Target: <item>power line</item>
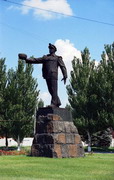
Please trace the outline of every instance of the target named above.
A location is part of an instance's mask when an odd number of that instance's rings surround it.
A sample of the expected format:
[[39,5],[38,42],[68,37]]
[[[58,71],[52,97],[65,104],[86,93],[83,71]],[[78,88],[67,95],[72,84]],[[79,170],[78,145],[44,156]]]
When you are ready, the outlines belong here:
[[1,120],[0,118],[0,122],[9,122],[7,123],[12,122],[29,122],[33,120],[34,119],[30,120],[14,120],[10,119],[6,120],[7,119]]
[[31,32],[29,32],[25,30],[12,26],[3,22],[0,22],[0,24],[9,28],[15,31],[15,30],[21,32],[19,33],[24,33],[25,35],[29,35],[29,37],[40,40],[46,42],[49,40],[45,38],[47,40],[43,40],[39,37],[41,36],[38,36],[38,35]]
[[19,3],[8,0],[3,0],[1,1],[5,1],[5,2],[17,5],[22,6],[28,7],[34,9],[36,9],[48,12],[61,15],[64,16],[72,17],[73,18],[83,20],[92,22],[106,25],[113,26],[114,26],[114,24],[106,22],[96,20],[82,17],[72,15],[61,13],[54,11],[46,9],[35,7],[27,5],[26,5]]

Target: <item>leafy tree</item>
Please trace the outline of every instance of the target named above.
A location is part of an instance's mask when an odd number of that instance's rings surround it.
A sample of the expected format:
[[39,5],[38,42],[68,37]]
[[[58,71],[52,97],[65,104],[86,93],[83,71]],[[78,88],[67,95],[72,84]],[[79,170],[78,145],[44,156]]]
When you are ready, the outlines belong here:
[[71,105],[67,104],[66,103],[65,109],[66,109],[72,112],[72,110]]
[[111,135],[111,129],[109,128],[105,129],[107,130],[98,131],[97,133],[93,134],[92,139],[92,146],[99,147],[101,147],[106,148],[110,146],[112,140]]
[[44,102],[41,98],[38,102],[38,108],[40,108],[44,107]]
[[4,90],[6,86],[6,72],[5,59],[1,58],[0,61],[0,120],[3,120],[3,113],[4,109],[3,109],[4,95]]
[[1,58],[0,61],[0,136],[6,137],[6,147],[8,147],[8,138],[10,135],[10,128],[8,128],[9,126],[9,122],[7,122],[7,111],[6,102],[7,100],[5,98],[6,91],[7,79],[6,67],[5,62],[5,58]]
[[101,126],[105,129],[109,127],[112,127],[114,130],[114,43],[111,45],[105,45],[105,50],[102,54],[102,60],[100,62],[98,69],[98,78],[100,82],[97,82],[97,94],[99,94],[99,98],[100,97],[98,102],[99,110],[98,117],[99,121],[102,120],[100,126]]
[[8,99],[8,103],[7,101],[8,107],[8,118],[9,116],[11,123],[12,121],[12,126],[11,130],[12,136],[18,143],[18,149],[20,149],[20,143],[23,139],[24,137],[29,135],[32,133],[33,129],[33,117],[37,103],[37,99],[39,92],[37,89],[38,84],[37,86],[36,80],[32,76],[33,70],[33,66],[31,65],[26,64],[22,61],[19,60],[18,63],[18,67],[15,71],[11,69],[8,72],[8,77],[7,88],[6,99]]
[[102,55],[102,59],[97,67],[95,65],[95,61],[91,61],[90,58],[90,54],[88,49],[86,47],[82,53],[82,60],[78,59],[75,57],[72,63],[73,70],[71,72],[70,84],[67,88],[69,99],[70,104],[72,108],[73,113],[74,121],[80,132],[82,134],[86,137],[87,135],[88,137],[88,141],[89,147],[91,144],[91,138],[92,134],[98,131],[104,130],[109,127],[114,127],[114,77],[114,43],[111,45],[105,45],[105,51]]
[[72,62],[73,71],[71,71],[71,75],[70,84],[67,88],[69,98],[70,106],[71,104],[74,119],[74,123],[75,123],[79,130],[79,131],[84,132],[88,135],[88,141],[90,145],[91,143],[91,135],[95,128],[95,123],[93,117],[94,115],[93,106],[91,106],[92,102],[95,97],[93,93],[92,92],[91,96],[88,96],[88,92],[90,89],[90,85],[92,88],[93,82],[94,80],[95,82],[95,73],[94,71],[95,65],[94,61],[90,61],[90,54],[88,49],[86,47],[82,53],[82,60],[78,59],[77,60],[76,56]]

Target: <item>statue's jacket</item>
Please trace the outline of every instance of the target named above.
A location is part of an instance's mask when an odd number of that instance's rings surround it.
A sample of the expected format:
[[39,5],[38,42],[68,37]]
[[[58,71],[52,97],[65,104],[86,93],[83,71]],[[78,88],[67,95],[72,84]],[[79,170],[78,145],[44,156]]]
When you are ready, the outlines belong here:
[[42,75],[44,79],[50,79],[50,78],[54,80],[57,80],[58,78],[58,68],[59,66],[61,70],[64,78],[67,78],[67,71],[64,63],[61,56],[53,55],[47,54],[49,55],[44,55],[43,57],[39,58],[30,58],[25,61],[28,63],[36,64],[40,64],[44,65],[42,67]]

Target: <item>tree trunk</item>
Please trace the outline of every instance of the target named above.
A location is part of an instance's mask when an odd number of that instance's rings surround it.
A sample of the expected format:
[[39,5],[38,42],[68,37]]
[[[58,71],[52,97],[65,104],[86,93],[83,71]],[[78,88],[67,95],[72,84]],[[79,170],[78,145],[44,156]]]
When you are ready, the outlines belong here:
[[17,142],[18,146],[17,151],[20,151],[21,150],[20,143],[20,136],[18,134],[18,138]]
[[88,139],[88,152],[91,152],[91,136],[89,131],[87,131]]
[[8,137],[6,132],[5,142],[6,148],[7,150],[8,148]]
[[34,118],[34,136],[36,132],[36,109],[35,107]]

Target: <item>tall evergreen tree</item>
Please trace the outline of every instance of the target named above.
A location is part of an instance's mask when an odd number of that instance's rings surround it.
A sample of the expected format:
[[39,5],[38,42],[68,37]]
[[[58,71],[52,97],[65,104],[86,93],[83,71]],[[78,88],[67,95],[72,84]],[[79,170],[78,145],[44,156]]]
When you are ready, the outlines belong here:
[[102,60],[100,62],[98,69],[98,79],[100,80],[98,88],[99,97],[100,96],[98,105],[99,107],[99,115],[98,113],[99,122],[102,118],[101,126],[105,128],[112,127],[114,130],[114,43],[111,45],[105,45],[105,51],[101,54]]
[[8,147],[8,138],[10,135],[10,128],[8,128],[9,126],[9,122],[7,122],[7,112],[6,101],[5,96],[6,92],[7,78],[6,67],[5,62],[5,58],[1,58],[0,61],[0,136],[6,137],[6,147]]
[[88,137],[88,142],[90,146],[91,142],[91,137],[93,133],[101,130],[105,130],[108,127],[114,127],[114,77],[114,43],[111,45],[106,45],[105,47],[105,51],[102,55],[102,59],[99,65],[100,66],[95,67],[95,62],[90,60],[89,50],[86,47],[82,53],[82,61],[76,58],[75,57],[73,61],[72,62],[73,71],[71,71],[71,75],[70,84],[67,88],[69,99],[70,104],[72,108],[73,112],[74,121],[79,130],[83,136],[85,133]]
[[39,99],[38,104],[38,108],[40,108],[44,107],[44,101],[41,99]]
[[11,123],[12,121],[12,126],[11,130],[12,136],[18,143],[19,150],[20,148],[20,143],[23,139],[24,137],[29,135],[31,134],[33,130],[33,126],[34,122],[33,121],[33,117],[37,104],[39,92],[37,89],[38,84],[37,86],[36,78],[35,80],[32,76],[33,70],[33,66],[31,65],[26,64],[22,61],[19,60],[18,63],[18,67],[15,71],[11,69],[8,72],[8,77],[6,99],[8,99],[7,105],[8,109],[8,118],[9,116]]
[[1,58],[0,61],[0,118],[2,121],[3,117],[2,117],[4,109],[3,108],[4,96],[4,92],[6,85],[6,72],[5,59]]
[[74,122],[78,128],[81,134],[82,134],[86,133],[88,136],[88,142],[90,147],[91,141],[91,135],[93,132],[95,128],[95,122],[93,117],[94,115],[94,105],[92,105],[92,102],[94,98],[95,100],[95,96],[93,93],[89,92],[92,95],[88,96],[88,91],[92,88],[89,88],[93,86],[93,81],[95,81],[95,74],[94,70],[95,66],[95,62],[94,61],[90,61],[90,54],[88,49],[86,47],[82,53],[82,60],[78,59],[77,60],[76,56],[72,62],[73,71],[72,69],[71,73],[70,84],[67,88],[69,99],[70,104],[72,108],[74,120]]

